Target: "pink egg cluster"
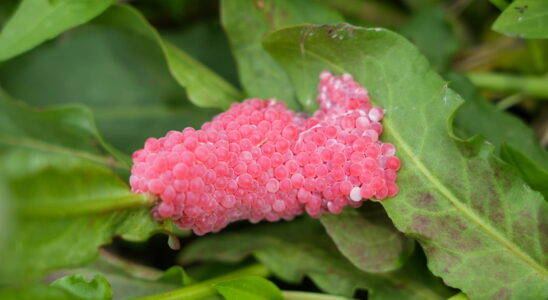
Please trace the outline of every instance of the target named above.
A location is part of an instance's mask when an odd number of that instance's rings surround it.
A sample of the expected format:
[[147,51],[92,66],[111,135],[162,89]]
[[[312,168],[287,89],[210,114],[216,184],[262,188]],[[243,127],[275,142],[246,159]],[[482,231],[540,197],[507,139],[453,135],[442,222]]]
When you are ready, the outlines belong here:
[[204,124],[200,130],[186,128],[182,131],[170,131],[164,138],[148,138],[143,149],[136,151],[133,156],[134,164],[130,181],[134,193],[154,193],[161,200],[152,212],[156,218],[171,218],[183,229],[191,229],[198,235],[218,231],[234,221],[246,219],[256,223],[264,219],[270,221],[289,220],[305,211],[314,218],[324,213],[340,213],[344,206],[358,207],[366,199],[380,199],[397,194],[396,172],[401,166],[393,145],[378,140],[383,128],[380,122],[384,113],[382,109],[371,105],[366,91],[348,73],[338,77],[325,71],[320,74],[319,96],[320,109],[311,117],[288,110],[284,103],[273,100],[248,99],[240,103],[234,103],[229,110],[216,116],[212,121]]

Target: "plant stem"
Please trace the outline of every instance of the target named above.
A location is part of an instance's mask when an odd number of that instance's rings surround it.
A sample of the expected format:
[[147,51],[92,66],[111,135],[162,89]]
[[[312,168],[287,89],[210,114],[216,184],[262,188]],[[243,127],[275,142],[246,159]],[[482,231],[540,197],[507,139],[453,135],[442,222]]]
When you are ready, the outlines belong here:
[[254,264],[236,271],[194,284],[175,290],[168,292],[135,299],[136,300],[156,300],[160,299],[165,300],[177,300],[182,299],[186,300],[201,299],[210,296],[216,295],[217,293],[213,285],[220,282],[241,277],[250,276],[257,276],[266,277],[270,275],[269,271],[263,264]]
[[127,194],[129,195],[100,199],[92,199],[89,201],[84,201],[73,204],[63,204],[62,206],[55,204],[35,206],[23,206],[18,209],[18,213],[27,217],[44,217],[67,216],[81,215],[102,213],[141,207],[149,207],[154,205],[155,201],[149,194],[142,194],[138,195],[134,194]]
[[501,100],[496,104],[499,109],[501,110],[505,110],[519,103],[524,100],[524,98],[522,94],[518,93],[517,94],[513,94]]
[[282,291],[283,296],[287,300],[351,300],[355,298],[349,298],[341,296],[325,294],[307,292],[293,291]]
[[516,93],[521,93],[524,95],[540,98],[548,100],[548,78],[544,77],[530,76],[518,76],[506,74],[488,73],[467,73],[467,75],[474,84],[480,88],[497,92]]

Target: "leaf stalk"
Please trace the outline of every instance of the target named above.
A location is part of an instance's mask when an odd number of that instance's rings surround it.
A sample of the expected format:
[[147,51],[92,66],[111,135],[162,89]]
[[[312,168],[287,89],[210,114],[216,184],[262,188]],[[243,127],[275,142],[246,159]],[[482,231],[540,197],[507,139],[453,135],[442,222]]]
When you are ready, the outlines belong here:
[[165,300],[175,300],[186,299],[184,300],[202,299],[206,297],[216,295],[217,293],[214,285],[220,282],[237,278],[249,276],[255,276],[266,277],[270,275],[270,271],[262,264],[254,264],[238,270],[207,280],[197,283],[189,285],[183,288],[164,293],[138,298],[134,300],[156,300],[160,299]]

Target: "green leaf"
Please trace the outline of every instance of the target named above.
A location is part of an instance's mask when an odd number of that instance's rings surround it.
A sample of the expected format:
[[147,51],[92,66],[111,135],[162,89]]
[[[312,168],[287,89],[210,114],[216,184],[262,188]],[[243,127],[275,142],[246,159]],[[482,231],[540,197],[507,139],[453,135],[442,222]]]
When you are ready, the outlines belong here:
[[16,9],[19,1],[15,0],[4,0],[0,5],[0,27],[3,27],[5,23],[13,13]]
[[435,6],[425,6],[420,8],[417,12],[413,14],[409,20],[401,26],[399,32],[415,44],[428,59],[434,69],[440,71],[447,69],[451,58],[459,48],[459,43],[446,17],[446,13],[439,7]]
[[50,285],[38,284],[22,288],[14,288],[0,289],[0,299],[21,300],[107,300],[112,299],[112,295],[109,284],[102,276],[98,275],[88,282],[83,275],[72,275],[60,279]]
[[394,270],[403,266],[407,258],[413,251],[415,243],[412,239],[406,237],[396,229],[382,207],[379,203],[366,202],[364,206],[359,209],[347,208],[340,214],[336,215],[332,214],[327,214],[321,217],[320,219],[327,232],[343,255],[347,258],[357,267],[367,272],[385,272]]
[[514,37],[522,38],[539,39],[548,38],[548,1],[544,0],[516,0],[509,5],[496,20],[493,26],[493,30]]
[[[90,163],[71,161],[70,157],[49,155],[28,151],[13,151],[8,155],[2,154],[0,161],[3,165],[11,161],[17,161],[20,169],[27,174],[19,176],[5,172],[7,168],[1,167],[9,193],[9,200],[14,207],[11,212],[14,216],[14,223],[8,237],[9,245],[1,254],[10,259],[4,263],[0,275],[0,284],[36,279],[50,270],[81,265],[93,259],[99,246],[110,242],[113,236],[119,235],[129,240],[143,240],[161,228],[151,219],[147,208],[132,208],[152,205],[144,196],[131,194],[127,186],[106,169]],[[41,165],[39,169],[22,163],[23,159]]]
[[496,150],[503,160],[512,165],[525,181],[535,190],[541,192],[547,200],[548,198],[548,152],[541,146],[532,130],[518,118],[506,112],[502,111],[481,96],[473,84],[463,75],[455,73],[451,73],[446,76],[451,82],[451,86],[463,96],[466,100],[455,115],[454,127],[466,135],[463,137],[469,137],[480,134],[496,146]]
[[504,143],[500,149],[500,155],[503,160],[513,166],[515,170],[527,183],[531,188],[542,193],[545,199],[548,199],[548,169],[543,167],[535,161],[532,160],[530,156],[524,155],[529,151],[522,152],[523,147],[520,145],[515,149],[513,145]]
[[153,204],[146,196],[132,194],[127,186],[106,167],[111,162],[104,158],[89,121],[87,111],[77,107],[35,111],[6,99],[5,94],[0,94],[0,171],[0,186],[4,186],[11,221],[8,227],[6,247],[1,248],[0,256],[10,258],[3,262],[0,272],[0,285],[34,280],[51,270],[85,264],[94,258],[98,247],[111,241],[113,235],[119,235],[129,240],[143,240],[162,227],[150,218],[148,206]]
[[64,278],[69,274],[80,274],[88,277],[95,276],[99,276],[105,277],[112,289],[112,293],[117,299],[121,300],[153,295],[175,290],[191,283],[191,280],[182,268],[178,266],[174,266],[164,272],[153,268],[137,264],[116,256],[105,251],[101,251],[97,260],[90,264],[80,268],[64,270],[56,272],[50,275],[49,278],[55,278],[59,277]]
[[83,0],[52,0],[48,1],[38,0],[23,0],[11,18],[4,26],[0,36],[0,61],[6,60],[29,50],[47,40],[55,37],[66,30],[87,22],[100,14],[112,4],[115,0],[97,0],[93,1]]
[[[545,229],[548,218],[548,206],[540,194],[531,190],[520,178],[493,155],[493,147],[478,139],[463,141],[453,137],[451,130],[453,115],[462,100],[428,65],[417,49],[403,38],[387,30],[358,28],[343,24],[334,26],[299,26],[278,31],[266,37],[265,45],[290,73],[298,89],[297,93],[301,99],[315,98],[318,73],[326,69],[339,73],[349,73],[368,90],[373,103],[385,109],[383,140],[394,144],[402,161],[402,168],[398,174],[399,195],[381,202],[399,230],[416,238],[425,250],[432,272],[443,278],[448,285],[462,289],[471,299],[505,296],[512,299],[543,298],[548,288]],[[333,32],[338,32],[342,39],[333,39]]]
[[258,300],[283,300],[284,298],[279,288],[268,280],[261,277],[252,276],[224,281],[214,285],[215,289],[227,300],[237,300],[241,299]]
[[135,34],[141,35],[153,43],[160,47],[164,55],[169,70],[172,75],[181,86],[185,87],[189,98],[196,106],[205,107],[227,109],[231,103],[242,100],[242,94],[236,89],[222,78],[181,50],[166,41],[164,41],[158,33],[135,8],[125,5],[114,5],[101,16],[100,21],[114,26],[118,26]]
[[87,281],[83,275],[79,274],[72,275],[60,278],[49,285],[59,287],[69,292],[75,296],[86,299],[95,300],[107,300],[112,298],[112,291],[108,282],[103,276],[99,275],[95,275],[91,281]]
[[4,183],[1,179],[0,181],[0,253],[4,252],[6,248],[10,246],[8,240],[9,234],[12,229],[12,217],[10,213],[11,211],[11,205],[8,201],[8,193]]
[[[312,0],[290,1],[292,0],[266,1],[240,0],[228,1],[222,1],[221,8],[221,18],[223,26],[230,40],[232,49],[237,62],[242,85],[247,94],[253,97],[266,98],[275,98],[286,103],[291,109],[299,109],[299,105],[295,98],[295,92],[292,87],[290,79],[287,74],[262,47],[261,42],[264,35],[282,27],[300,24],[317,24],[341,22],[343,17]],[[306,111],[311,111],[310,103],[302,103]]]
[[450,300],[469,300],[469,299],[465,294],[461,292],[462,293],[459,293],[447,299]]
[[[5,147],[19,147],[49,153],[68,155],[92,161],[110,167],[129,168],[130,160],[104,141],[97,131],[92,114],[88,109],[82,106],[75,106],[60,108],[54,108],[43,111],[33,109],[21,103],[14,102],[4,91],[0,89],[0,151]],[[13,168],[19,168],[15,164]]]
[[61,288],[57,287],[53,287],[41,284],[30,287],[24,288],[14,288],[0,289],[0,299],[19,300],[84,300],[84,298],[78,297]]
[[66,37],[47,43],[28,53],[5,63],[0,68],[0,83],[13,96],[35,106],[46,106],[78,102],[87,106],[93,111],[99,129],[110,143],[128,154],[142,147],[147,137],[164,135],[169,130],[179,130],[188,126],[198,127],[220,111],[212,109],[198,109],[186,100],[182,89],[169,73],[163,53],[154,40],[133,30],[130,23],[113,24],[110,19],[120,16],[140,24],[141,17],[125,7],[114,7],[109,10],[109,20],[102,16],[92,22],[74,30]]
[[181,260],[186,263],[202,260],[211,260],[229,262],[236,262],[253,253],[257,259],[268,267],[275,275],[284,280],[295,283],[300,281],[304,275],[309,276],[316,285],[322,290],[329,293],[351,297],[357,289],[368,289],[370,299],[445,299],[453,293],[427,271],[424,265],[424,260],[417,252],[402,269],[392,272],[375,274],[364,272],[356,268],[341,255],[317,221],[305,217],[288,223],[266,224],[258,225],[233,232],[224,232],[220,234],[206,236],[196,240],[184,249],[181,256]]
[[207,67],[224,78],[229,82],[235,86],[239,85],[236,63],[231,52],[228,39],[220,23],[220,20],[208,20],[194,23],[177,30],[170,29],[162,30],[160,33],[163,38],[204,64]]

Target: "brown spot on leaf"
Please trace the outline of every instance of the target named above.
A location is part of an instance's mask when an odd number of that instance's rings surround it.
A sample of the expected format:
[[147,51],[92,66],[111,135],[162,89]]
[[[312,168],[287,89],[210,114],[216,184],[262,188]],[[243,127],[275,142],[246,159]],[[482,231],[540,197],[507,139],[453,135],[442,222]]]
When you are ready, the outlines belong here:
[[500,300],[509,299],[510,297],[510,291],[507,287],[503,287],[496,293],[494,299]]
[[521,7],[518,6],[514,7],[515,10],[522,14],[523,14],[528,7],[528,5],[525,5]]
[[264,10],[264,0],[256,0],[255,2],[255,6],[256,6],[258,10]]
[[426,216],[418,214],[414,214],[412,218],[410,229],[417,234],[419,239],[423,238],[423,237],[427,240],[431,240],[435,233],[435,232],[430,220],[426,218]]
[[477,156],[478,152],[478,148],[474,143],[470,143],[464,142],[466,143],[457,143],[457,145],[460,151],[465,157],[469,157],[469,158]]
[[429,192],[425,192],[423,193],[419,193],[415,199],[414,204],[417,208],[425,209],[428,210],[433,211],[437,211],[439,210],[438,206],[436,202],[436,198]]

